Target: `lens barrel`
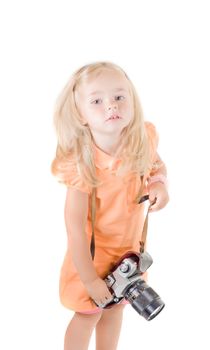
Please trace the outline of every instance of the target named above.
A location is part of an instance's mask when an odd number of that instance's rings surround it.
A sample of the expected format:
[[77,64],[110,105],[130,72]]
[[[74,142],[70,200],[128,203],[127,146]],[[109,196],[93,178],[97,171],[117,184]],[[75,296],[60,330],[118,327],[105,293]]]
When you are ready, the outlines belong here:
[[161,312],[165,305],[164,303],[156,292],[149,286],[147,284],[145,281],[140,279],[136,283],[129,287],[125,294],[125,299],[129,301],[132,307],[142,316],[148,321],[153,319],[154,318]]

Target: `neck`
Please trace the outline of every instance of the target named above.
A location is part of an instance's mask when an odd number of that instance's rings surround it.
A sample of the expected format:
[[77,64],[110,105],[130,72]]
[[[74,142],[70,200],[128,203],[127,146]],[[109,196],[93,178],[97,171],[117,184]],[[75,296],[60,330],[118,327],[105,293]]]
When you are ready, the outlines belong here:
[[104,136],[97,137],[93,135],[94,142],[96,146],[109,155],[114,157],[120,145],[120,138],[118,137],[113,138],[107,137],[103,135]]

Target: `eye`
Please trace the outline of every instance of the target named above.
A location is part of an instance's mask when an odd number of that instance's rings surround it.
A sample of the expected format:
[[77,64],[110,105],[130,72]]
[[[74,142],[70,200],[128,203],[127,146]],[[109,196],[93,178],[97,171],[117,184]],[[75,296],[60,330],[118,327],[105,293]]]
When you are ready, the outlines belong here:
[[91,102],[93,104],[100,104],[102,101],[102,99],[97,99]]
[[124,100],[126,98],[124,96],[120,95],[118,96],[116,96],[115,99],[118,100]]

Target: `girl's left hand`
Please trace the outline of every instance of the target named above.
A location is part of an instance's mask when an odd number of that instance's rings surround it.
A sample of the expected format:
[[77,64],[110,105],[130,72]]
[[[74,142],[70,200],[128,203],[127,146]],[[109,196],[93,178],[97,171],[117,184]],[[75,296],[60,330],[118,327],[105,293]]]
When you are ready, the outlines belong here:
[[160,182],[155,182],[148,186],[148,191],[150,204],[155,203],[150,207],[149,212],[152,212],[157,211],[165,207],[169,200],[169,195],[167,190],[166,185]]

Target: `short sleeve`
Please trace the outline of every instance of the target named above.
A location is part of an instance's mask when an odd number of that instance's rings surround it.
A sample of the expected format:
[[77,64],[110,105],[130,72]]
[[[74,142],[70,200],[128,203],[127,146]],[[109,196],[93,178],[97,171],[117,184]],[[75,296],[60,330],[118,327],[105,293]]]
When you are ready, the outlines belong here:
[[91,187],[86,184],[81,175],[80,176],[76,166],[72,166],[65,170],[65,174],[63,174],[62,178],[59,182],[63,183],[64,184],[68,187],[74,188],[82,192],[84,192],[90,194],[91,194]]
[[157,132],[156,128],[153,123],[147,121],[146,123],[145,121],[145,126],[148,138],[151,146],[152,154],[154,156],[153,160],[154,159],[156,154],[159,142],[159,136]]
[[145,126],[149,140],[151,148],[151,156],[152,166],[151,170],[153,173],[157,171],[160,167],[161,168],[164,163],[160,158],[157,152],[159,141],[159,135],[157,131],[155,125],[150,122],[145,122]]

